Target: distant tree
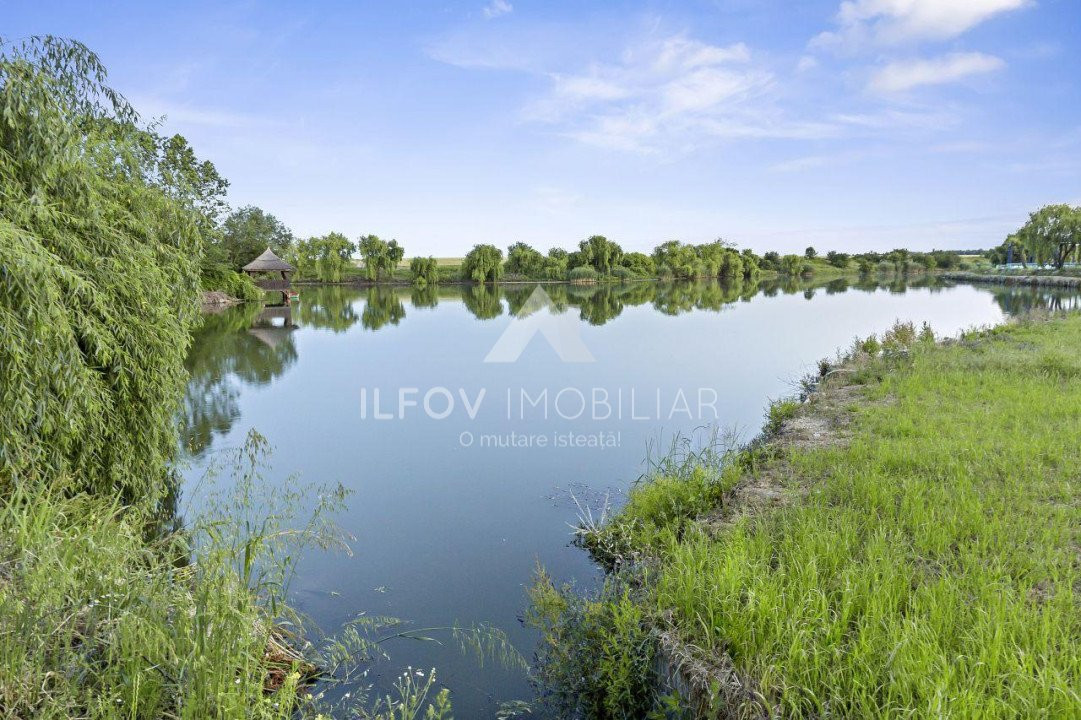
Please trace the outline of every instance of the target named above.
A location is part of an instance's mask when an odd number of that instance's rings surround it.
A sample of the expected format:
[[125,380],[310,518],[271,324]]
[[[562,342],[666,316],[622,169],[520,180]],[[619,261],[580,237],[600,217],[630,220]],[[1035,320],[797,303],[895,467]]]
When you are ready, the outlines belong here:
[[782,257],[780,261],[780,272],[784,275],[794,277],[798,276],[804,272],[804,258],[793,254],[789,254]]
[[588,264],[600,273],[608,274],[614,266],[620,264],[623,254],[622,248],[617,244],[600,235],[595,235],[579,243],[579,252],[583,264]]
[[749,279],[754,277],[760,272],[761,260],[751,249],[744,249],[741,253],[743,263],[744,277]]
[[279,256],[283,255],[294,242],[294,237],[291,231],[277,218],[257,207],[249,205],[236,210],[226,217],[222,225],[220,241],[225,260],[232,268],[237,269],[252,261],[268,247]]
[[672,240],[663,243],[655,248],[652,255],[658,273],[671,276],[678,279],[689,279],[701,276],[701,259],[696,247]]
[[849,254],[835,251],[829,251],[826,256],[827,262],[832,266],[840,269],[844,269],[848,266],[850,258]]
[[1016,234],[1023,245],[1036,259],[1039,264],[1050,262],[1057,268],[1061,269],[1067,260],[1081,244],[1081,208],[1063,204],[1045,206],[1030,214],[1029,220]]
[[804,256],[808,259],[813,259],[817,256],[817,252],[814,247],[809,246],[805,250]]
[[912,257],[913,261],[925,270],[929,271],[935,269],[937,265],[935,257],[929,253],[914,253]]
[[726,248],[723,254],[721,267],[719,271],[719,276],[729,280],[737,280],[744,278],[744,266],[742,256],[735,250],[730,248]]
[[396,240],[385,241],[375,235],[368,235],[360,238],[357,247],[365,266],[366,277],[369,281],[376,282],[383,277],[391,277],[404,256],[404,250]]
[[762,257],[761,268],[779,272],[781,269],[781,259],[779,253],[775,251],[767,251]]
[[724,243],[719,241],[713,241],[715,242],[694,246],[694,250],[698,257],[697,271],[700,276],[714,278],[720,275],[721,269],[727,249]]
[[545,267],[545,257],[538,251],[526,243],[518,242],[508,247],[507,257],[504,269],[507,273],[533,278],[537,278],[543,275]]
[[501,278],[503,263],[502,251],[490,244],[478,244],[467,254],[463,262],[462,269],[463,278],[479,283],[496,282]]
[[651,257],[641,252],[629,252],[624,255],[622,265],[628,269],[636,275],[643,277],[654,277],[656,273],[656,265]]
[[342,273],[350,264],[356,247],[343,233],[332,232],[324,236],[312,239],[317,249],[316,265],[321,279],[330,282],[339,282],[342,277]]
[[387,250],[385,270],[388,274],[392,274],[399,265],[403,259],[405,254],[404,247],[401,246],[396,239],[391,239],[387,244]]
[[932,250],[931,255],[935,261],[935,266],[940,269],[951,270],[959,265],[959,255],[955,252]]
[[410,260],[410,270],[413,286],[419,288],[424,288],[437,284],[439,277],[437,261],[434,257],[415,257]]
[[565,279],[568,271],[568,263],[569,253],[565,250],[561,248],[551,248],[543,262],[543,274],[545,278],[553,280],[560,280]]

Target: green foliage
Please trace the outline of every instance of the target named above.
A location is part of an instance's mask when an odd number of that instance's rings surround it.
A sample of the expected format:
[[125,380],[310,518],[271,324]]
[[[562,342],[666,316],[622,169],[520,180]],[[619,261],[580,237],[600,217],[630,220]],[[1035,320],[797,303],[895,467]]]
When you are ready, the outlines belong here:
[[694,246],[684,244],[677,241],[667,241],[653,250],[652,258],[659,273],[667,274],[677,279],[692,279],[701,276],[701,260]]
[[600,235],[595,235],[579,243],[578,262],[571,266],[573,267],[579,264],[590,266],[600,274],[608,274],[613,267],[620,264],[623,256],[623,250],[618,244]]
[[209,271],[204,270],[200,279],[202,289],[209,291],[221,291],[232,297],[248,302],[259,301],[263,296],[263,292],[248,275],[221,266]]
[[661,702],[654,691],[657,681],[653,667],[656,642],[649,631],[643,607],[631,598],[629,590],[621,583],[609,580],[596,598],[583,598],[568,587],[557,589],[548,575],[540,568],[530,591],[531,605],[526,617],[527,624],[540,630],[543,638],[538,651],[537,676],[544,693],[541,700],[561,717],[580,717],[592,720],[607,718],[630,720],[645,717]]
[[826,256],[827,262],[832,266],[841,269],[847,268],[849,262],[850,256],[845,253],[834,251],[829,251]]
[[[1073,482],[1081,468],[1081,450],[1061,440],[1081,401],[1075,346],[1081,341],[1081,316],[1042,323],[1029,323],[970,335],[961,343],[933,346],[930,332],[902,323],[889,331],[881,344],[894,350],[860,360],[878,371],[862,373],[868,404],[849,411],[845,444],[814,448],[790,447],[752,477],[775,478],[798,491],[798,500],[765,509],[708,532],[692,529],[663,545],[652,612],[673,617],[682,639],[710,653],[726,653],[780,716],[884,718],[907,714],[917,717],[1073,717],[1080,711],[1081,660],[1074,649],[1078,634],[1076,529],[1081,521]],[[1026,427],[1024,442],[1017,442],[1017,428]]]
[[568,274],[568,278],[571,282],[582,283],[590,283],[597,282],[601,276],[592,266],[586,265],[573,268]]
[[817,257],[817,252],[814,247],[809,247],[805,248],[804,257],[808,259],[813,259]]
[[0,484],[6,494],[12,484],[76,473],[83,486],[130,497],[157,498],[177,443],[172,414],[184,388],[183,358],[197,309],[198,273],[207,221],[200,208],[201,198],[181,173],[171,173],[172,162],[134,121],[134,110],[105,84],[105,70],[93,54],[79,43],[47,39],[0,47],[0,321],[5,336],[0,348]]
[[757,256],[749,249],[744,249],[741,254],[743,266],[743,273],[745,278],[750,279],[758,275],[760,271],[761,259]]
[[784,422],[794,417],[798,410],[800,405],[798,399],[794,398],[784,398],[770,403],[766,412],[766,421],[764,429],[767,433],[772,434],[778,432],[781,428]]
[[653,260],[650,256],[640,252],[630,252],[624,254],[622,265],[639,277],[655,277],[656,273],[656,266]]
[[543,263],[543,275],[545,279],[554,280],[562,280],[566,279],[568,268],[568,258],[569,254],[564,250],[560,248],[551,248]]
[[235,270],[240,268],[252,261],[268,247],[282,257],[293,244],[294,238],[290,230],[274,216],[255,206],[245,206],[231,213],[223,222],[220,235],[214,238],[214,250],[217,250],[228,267]]
[[504,267],[505,273],[532,278],[543,278],[545,267],[545,258],[541,253],[525,243],[518,242],[508,247],[507,258]]
[[498,282],[501,277],[503,266],[502,252],[494,246],[486,244],[478,244],[465,257],[462,267],[462,279],[470,280],[477,283]]
[[1039,265],[1050,263],[1060,270],[1067,260],[1075,254],[1081,244],[1081,208],[1063,204],[1045,206],[1031,213],[1027,223],[1007,239],[1007,244],[1013,244],[1018,250],[1019,259],[1023,264],[1027,257],[1031,258]]
[[[294,560],[305,547],[337,543],[340,536],[326,519],[340,506],[341,490],[316,488],[310,494],[290,483],[263,494],[258,479],[266,442],[253,434],[244,450],[233,453],[233,473],[224,484],[208,478],[209,500],[205,513],[188,519],[187,528],[147,542],[145,516],[110,497],[55,489],[29,495],[20,489],[0,502],[0,538],[6,575],[0,586],[0,704],[6,717],[71,718],[247,717],[285,719],[307,704],[298,686],[313,667],[285,644],[287,637],[274,624],[291,615],[281,602]],[[310,521],[299,524],[294,512],[302,497],[322,497]],[[281,687],[272,695],[265,688]]]
[[437,262],[434,257],[415,257],[410,260],[410,271],[412,282],[415,287],[422,288],[436,285],[439,281],[439,274]]
[[301,277],[326,282],[341,282],[344,272],[352,266],[352,256],[357,247],[342,233],[332,232],[324,236],[308,238],[297,242],[292,250],[287,255]]
[[391,277],[394,270],[404,257],[404,250],[396,240],[384,241],[375,235],[367,235],[359,240],[357,247],[364,262],[367,280],[374,282]]
[[791,277],[799,276],[803,273],[805,265],[805,259],[800,256],[792,254],[784,255],[780,260],[779,272],[783,275]]

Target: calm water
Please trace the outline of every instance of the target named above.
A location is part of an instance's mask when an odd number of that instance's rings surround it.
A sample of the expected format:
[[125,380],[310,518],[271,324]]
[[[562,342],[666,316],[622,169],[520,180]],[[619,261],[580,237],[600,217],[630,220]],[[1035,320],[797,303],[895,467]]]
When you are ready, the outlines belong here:
[[[188,358],[192,378],[181,423],[194,479],[216,451],[241,445],[248,430],[256,427],[274,446],[272,482],[295,472],[312,481],[339,481],[354,492],[340,523],[357,537],[354,557],[316,553],[303,559],[293,590],[295,603],[329,633],[361,611],[401,618],[414,627],[489,623],[506,631],[520,652],[531,657],[535,636],[518,622],[526,603],[524,591],[538,562],[557,579],[589,585],[598,575],[585,553],[569,544],[579,502],[596,509],[607,494],[615,505],[640,473],[650,447],[665,447],[675,435],[702,435],[704,425],[740,431],[745,439],[757,432],[768,399],[787,394],[816,361],[860,335],[883,331],[896,319],[928,321],[940,335],[995,322],[1033,305],[1077,304],[1076,296],[1044,290],[939,285],[932,282],[850,286],[843,281],[821,286],[634,285],[596,288],[545,286],[554,305],[516,321],[534,286],[447,288],[434,292],[303,288],[299,302],[283,308],[240,307],[207,317]],[[457,718],[492,717],[500,702],[532,696],[525,675],[462,653],[447,635],[443,644],[398,639],[386,645],[392,659],[373,668],[377,685],[384,685],[406,666],[435,667],[453,694]],[[514,362],[484,362],[512,321],[539,330]],[[562,362],[553,346],[567,353],[584,346],[594,362]]]

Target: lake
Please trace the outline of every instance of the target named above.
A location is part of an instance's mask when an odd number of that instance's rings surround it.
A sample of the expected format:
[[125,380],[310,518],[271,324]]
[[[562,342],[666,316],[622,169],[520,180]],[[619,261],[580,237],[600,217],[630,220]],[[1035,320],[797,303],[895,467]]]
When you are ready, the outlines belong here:
[[[1029,307],[1077,305],[1077,293],[1031,288],[955,285],[927,279],[910,282],[753,283],[748,285],[639,283],[605,286],[519,285],[403,289],[301,288],[299,302],[281,307],[240,306],[207,316],[196,334],[187,363],[192,377],[180,420],[190,484],[219,450],[238,447],[254,427],[274,445],[270,483],[297,472],[306,480],[341,483],[353,492],[339,523],[356,537],[353,556],[313,552],[302,559],[291,593],[297,607],[328,633],[362,612],[398,617],[414,628],[486,624],[502,629],[528,659],[537,638],[519,622],[526,605],[525,589],[539,563],[556,579],[589,587],[600,575],[584,552],[570,544],[580,505],[596,514],[606,501],[616,506],[644,469],[647,456],[664,452],[678,437],[704,442],[713,428],[748,439],[758,432],[769,399],[792,394],[817,360],[899,320],[928,321],[938,334],[952,335],[967,327],[993,324]],[[457,718],[492,717],[504,701],[532,698],[524,672],[463,652],[447,632],[433,631],[434,642],[398,638],[385,644],[391,660],[374,665],[369,679],[384,690],[406,666],[438,669],[440,681],[451,689]]]

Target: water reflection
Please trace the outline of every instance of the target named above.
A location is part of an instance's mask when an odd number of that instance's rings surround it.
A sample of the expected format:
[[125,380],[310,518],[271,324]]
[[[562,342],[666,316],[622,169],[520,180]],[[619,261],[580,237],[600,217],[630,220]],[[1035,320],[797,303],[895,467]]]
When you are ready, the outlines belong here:
[[[709,416],[683,417],[624,405],[617,411],[570,420],[518,405],[512,414],[506,399],[566,388],[601,389],[610,397],[672,397],[679,391],[694,397],[703,388],[717,392],[717,426],[751,435],[760,425],[766,399],[791,391],[793,381],[854,336],[880,332],[896,319],[931,322],[943,334],[1035,307],[1077,306],[1077,293],[1028,288],[944,285],[926,276],[882,284],[873,279],[833,279],[821,282],[545,284],[555,310],[574,322],[598,362],[564,365],[543,340],[532,342],[516,364],[486,364],[482,361],[536,288],[536,284],[424,288],[303,287],[298,303],[241,306],[205,318],[187,358],[191,378],[180,423],[193,458],[189,481],[198,479],[212,446],[240,445],[248,428],[258,428],[278,449],[266,480],[284,482],[294,471],[313,481],[339,482],[358,494],[340,521],[364,551],[352,557],[306,556],[293,588],[298,607],[329,633],[353,621],[361,610],[408,619],[414,628],[487,623],[500,629],[527,656],[537,638],[517,621],[526,602],[522,589],[539,561],[561,582],[591,583],[597,569],[571,545],[567,524],[575,522],[579,502],[620,502],[650,448],[664,447],[675,433],[696,434]],[[494,717],[500,701],[529,696],[528,677],[508,669],[478,665],[455,646],[416,642],[386,649],[398,659],[440,669],[461,717]],[[532,436],[601,431],[620,435],[617,448],[466,448],[459,439],[466,429],[478,437],[511,431]],[[445,387],[490,398],[473,418],[463,410],[443,423],[415,407],[394,413],[401,387]],[[397,673],[393,670],[372,680],[383,693]],[[393,415],[376,420],[374,390],[382,389],[381,411]]]
[[[537,285],[527,283],[496,286],[485,285],[414,288],[376,287],[360,289],[337,286],[304,288],[300,302],[288,303],[283,295],[274,293],[264,305],[246,304],[207,315],[196,333],[185,365],[191,377],[179,421],[183,443],[192,457],[201,458],[216,437],[227,434],[240,414],[237,403],[241,385],[263,386],[292,367],[298,358],[293,333],[299,326],[343,334],[359,323],[368,332],[399,325],[407,317],[407,309],[435,309],[441,301],[460,302],[475,319],[488,320],[519,313]],[[842,278],[816,283],[792,279],[737,282],[638,282],[592,285],[544,284],[554,312],[577,312],[580,319],[591,326],[602,326],[618,318],[626,308],[649,305],[660,314],[674,316],[697,311],[719,312],[736,302],[746,302],[756,296],[801,295],[807,300],[850,292],[902,294],[913,288],[937,293],[954,285],[930,276],[895,279],[884,284],[873,278]],[[1017,314],[1039,308],[1056,310],[1081,307],[1078,295],[1059,288],[984,286],[1004,313]]]
[[184,365],[190,376],[179,418],[181,437],[186,449],[195,457],[201,456],[210,445],[214,437],[227,434],[239,416],[238,401],[240,384],[264,385],[293,365],[298,357],[292,334],[293,325],[287,307],[264,307],[258,304],[246,304],[204,316],[201,326],[193,333],[193,341]]

